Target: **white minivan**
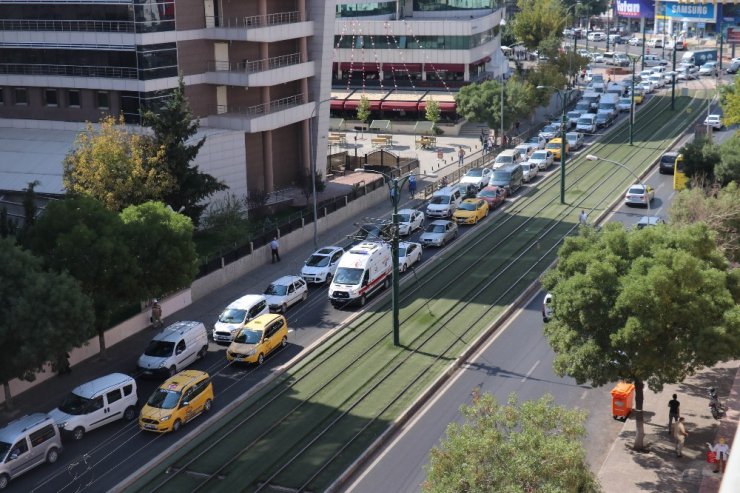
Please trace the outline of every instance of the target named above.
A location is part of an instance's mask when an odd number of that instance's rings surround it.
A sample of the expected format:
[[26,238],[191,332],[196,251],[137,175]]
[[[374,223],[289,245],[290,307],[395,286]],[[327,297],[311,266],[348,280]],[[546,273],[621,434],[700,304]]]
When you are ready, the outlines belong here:
[[179,321],[167,327],[154,337],[138,360],[138,368],[145,375],[163,374],[171,377],[197,359],[205,357],[208,349],[208,337],[206,329],[203,323],[194,321]]
[[0,490],[5,489],[11,480],[44,463],[54,464],[63,448],[59,431],[50,417],[41,413],[36,413],[19,418],[0,428]]
[[213,334],[213,339],[216,343],[229,345],[232,342],[235,335],[241,329],[250,321],[258,316],[270,313],[266,297],[262,295],[245,295],[228,305],[220,315],[214,325]]
[[462,201],[462,197],[458,188],[452,187],[446,187],[434,192],[426,208],[426,215],[430,217],[448,218],[452,216]]
[[49,413],[63,435],[67,435],[77,440],[82,439],[85,433],[120,419],[133,420],[137,414],[136,407],[138,402],[136,380],[130,376],[120,373],[114,373],[96,379],[76,387],[65,397],[60,406]]

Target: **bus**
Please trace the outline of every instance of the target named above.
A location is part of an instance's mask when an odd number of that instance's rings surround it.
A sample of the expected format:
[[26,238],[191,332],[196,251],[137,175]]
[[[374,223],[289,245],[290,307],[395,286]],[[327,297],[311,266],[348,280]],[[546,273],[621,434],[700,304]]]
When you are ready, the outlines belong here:
[[683,161],[684,163],[683,155],[679,154],[676,159],[674,168],[673,185],[674,190],[682,190],[686,188],[686,184],[687,180],[686,176],[684,172]]

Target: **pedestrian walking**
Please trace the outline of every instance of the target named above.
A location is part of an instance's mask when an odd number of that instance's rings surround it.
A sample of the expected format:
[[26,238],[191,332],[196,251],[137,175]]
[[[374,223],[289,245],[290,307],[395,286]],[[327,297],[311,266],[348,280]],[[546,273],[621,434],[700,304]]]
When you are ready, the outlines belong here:
[[481,130],[480,141],[482,146],[486,139],[485,130]]
[[272,256],[272,261],[273,265],[276,261],[278,262],[280,261],[279,250],[279,244],[277,238],[278,237],[274,237],[272,241],[270,243],[271,252]]
[[685,419],[684,417],[679,417],[678,421],[674,425],[674,437],[676,441],[675,447],[676,457],[680,458],[683,457],[682,452],[686,437],[688,436],[684,423]]
[[485,155],[488,153],[489,145],[489,141],[486,137],[483,142],[483,155]]
[[464,148],[460,147],[458,153],[458,163],[461,167],[462,166],[465,154]]
[[415,195],[416,191],[416,180],[415,178],[412,174],[409,178],[408,183],[408,187],[411,199],[413,199]]
[[672,423],[677,422],[680,416],[680,403],[677,399],[677,394],[673,394],[672,399],[668,402],[669,412],[669,417],[668,430],[670,434],[672,427]]
[[507,145],[507,137],[504,133],[504,135],[502,135],[502,149],[505,149]]
[[707,443],[709,450],[715,453],[715,466],[714,473],[725,473],[726,464],[729,454],[729,447],[726,443],[724,438],[719,438],[717,443],[714,445]]
[[579,223],[582,225],[586,225],[587,223],[587,213],[584,211],[586,210],[582,210],[579,215]]

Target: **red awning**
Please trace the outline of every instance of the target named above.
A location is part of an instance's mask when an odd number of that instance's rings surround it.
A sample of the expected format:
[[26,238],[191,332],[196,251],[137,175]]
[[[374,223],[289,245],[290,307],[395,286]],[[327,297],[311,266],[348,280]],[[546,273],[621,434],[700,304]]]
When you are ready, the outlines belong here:
[[422,70],[422,64],[410,63],[394,63],[392,64],[383,64],[383,71],[409,72],[414,73],[420,73]]
[[433,63],[427,63],[424,69],[428,72],[440,71],[459,72],[464,72],[465,68],[465,64],[455,64]]
[[[360,100],[348,100],[344,102],[343,109],[346,110],[356,110],[359,105]],[[370,101],[370,110],[376,111],[381,109],[381,101]]]
[[[439,102],[440,111],[449,112],[456,112],[456,103],[452,102]],[[423,112],[426,108],[426,102],[423,101],[418,104],[418,110]]]
[[418,102],[391,101],[386,101],[381,103],[381,110],[400,111],[417,111]]
[[344,106],[345,102],[344,100],[331,100],[330,103],[330,109],[333,110],[342,110]]
[[491,61],[491,57],[487,56],[477,61],[471,63],[471,65],[481,65]]
[[379,71],[379,64],[375,63],[349,62],[341,62],[340,65],[340,70],[345,71],[373,72],[378,73]]

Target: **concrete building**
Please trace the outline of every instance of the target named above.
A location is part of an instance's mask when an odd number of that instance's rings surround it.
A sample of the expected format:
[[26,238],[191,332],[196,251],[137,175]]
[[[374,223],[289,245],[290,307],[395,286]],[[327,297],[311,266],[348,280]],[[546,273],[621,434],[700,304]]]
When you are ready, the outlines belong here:
[[[13,0],[0,2],[0,140],[15,151],[23,145],[25,133],[3,132],[3,128],[53,133],[52,141],[68,138],[70,150],[76,133],[86,121],[96,122],[105,114],[122,115],[133,125],[139,122],[140,111],[157,105],[177,84],[178,73],[183,73],[192,110],[201,121],[202,133],[208,137],[196,161],[200,168],[225,182],[235,196],[244,196],[249,189],[271,192],[296,185],[310,166],[311,133],[327,134],[329,106],[317,104],[330,96],[332,30],[335,12],[335,0]],[[46,173],[61,172],[61,161],[48,163]],[[59,180],[50,180],[58,190]],[[324,160],[317,160],[320,172]],[[43,181],[38,190],[45,192]]]

